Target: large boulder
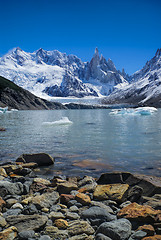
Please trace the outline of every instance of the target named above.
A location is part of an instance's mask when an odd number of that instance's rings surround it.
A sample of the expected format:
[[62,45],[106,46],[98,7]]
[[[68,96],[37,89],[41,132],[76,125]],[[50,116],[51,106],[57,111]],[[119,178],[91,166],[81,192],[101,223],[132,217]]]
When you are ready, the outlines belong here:
[[147,205],[142,206],[134,202],[123,208],[118,212],[117,216],[120,218],[125,218],[130,220],[130,221],[134,220],[133,221],[141,222],[142,224],[147,223],[152,223],[156,222],[157,218],[161,213],[161,211],[159,210],[155,210],[151,207]]
[[100,225],[97,231],[97,234],[100,233],[104,234],[106,236],[112,238],[110,239],[120,240],[124,240],[128,239],[131,234],[131,229],[132,227],[130,221],[129,221],[126,219],[120,219],[118,220],[117,220],[109,222],[105,222]]
[[22,195],[24,191],[24,187],[22,183],[18,182],[16,183],[12,183],[8,181],[0,181],[0,195],[1,197],[5,197],[7,195]]
[[6,219],[6,220],[11,226],[15,226],[18,230],[18,232],[29,230],[38,230],[42,228],[46,223],[48,219],[47,216],[37,215],[39,214],[36,214],[32,215],[20,215],[15,217],[14,215],[12,216],[8,216]]
[[18,159],[17,157],[16,162],[20,162],[27,163],[33,162],[38,164],[38,166],[48,166],[54,164],[54,158],[52,158],[49,154],[43,153],[38,153],[34,154],[22,154]]
[[101,223],[111,221],[116,220],[116,216],[115,216],[111,214],[106,210],[102,208],[97,206],[93,206],[88,209],[84,211],[83,210],[81,217],[84,219],[88,219],[90,221],[91,225],[94,225],[99,226]]
[[126,199],[127,195],[127,193],[129,186],[128,184],[110,184],[106,185],[97,185],[96,189],[95,190],[93,195],[95,200],[113,200],[118,202],[122,202]]

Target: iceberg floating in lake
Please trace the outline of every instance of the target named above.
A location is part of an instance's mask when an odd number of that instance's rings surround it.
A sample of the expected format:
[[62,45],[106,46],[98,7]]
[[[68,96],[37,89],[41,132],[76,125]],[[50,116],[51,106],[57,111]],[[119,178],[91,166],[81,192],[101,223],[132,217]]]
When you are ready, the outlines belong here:
[[73,123],[73,122],[68,119],[68,117],[62,117],[60,120],[51,122],[43,122],[42,125],[47,126],[64,125],[69,125]]
[[4,113],[8,111],[8,107],[2,108],[1,106],[0,109],[0,113]]
[[153,107],[140,107],[136,108],[127,108],[119,109],[115,109],[110,112],[110,115],[150,115],[157,111],[157,109]]

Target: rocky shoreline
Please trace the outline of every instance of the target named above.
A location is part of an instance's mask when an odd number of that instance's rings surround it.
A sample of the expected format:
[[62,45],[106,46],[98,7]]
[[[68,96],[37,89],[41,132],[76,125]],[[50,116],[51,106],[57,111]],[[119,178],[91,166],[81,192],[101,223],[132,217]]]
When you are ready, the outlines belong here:
[[25,154],[19,157],[15,162],[1,163],[0,166],[0,240],[49,240],[53,239],[84,240],[137,240],[141,239],[146,240],[157,240],[161,239],[161,178],[149,176],[132,174],[128,172],[124,172],[104,173],[97,179],[90,176],[79,177],[65,176],[54,176],[50,179],[46,176],[43,178],[38,175],[38,171],[41,166],[53,164],[55,159],[44,153],[38,154]]

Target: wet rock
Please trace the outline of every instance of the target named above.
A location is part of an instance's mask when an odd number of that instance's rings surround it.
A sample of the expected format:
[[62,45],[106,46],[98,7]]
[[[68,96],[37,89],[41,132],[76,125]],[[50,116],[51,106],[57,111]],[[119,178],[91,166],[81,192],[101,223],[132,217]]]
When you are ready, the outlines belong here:
[[[101,175],[97,182],[99,185],[110,184],[114,184],[121,183],[121,184],[125,183],[122,175],[122,172],[115,172],[117,173],[113,172],[115,173],[105,173]],[[124,173],[128,175],[129,177],[130,173]]]
[[48,219],[46,216],[43,216],[36,214],[32,215],[21,215],[14,217],[16,216],[8,216],[6,219],[6,220],[11,226],[15,226],[18,230],[19,232],[29,230],[38,230],[42,228],[46,223]]
[[89,224],[87,221],[77,220],[76,221],[70,222],[69,225],[68,229],[69,235],[73,236],[78,235],[85,233],[88,235],[90,235],[94,234],[95,231],[94,230]]
[[54,159],[49,155],[45,153],[37,153],[35,154],[23,154],[15,161],[18,162],[29,163],[33,162],[38,164],[38,166],[48,166],[54,164]]
[[109,200],[107,199],[113,200],[117,202],[123,202],[125,199],[127,195],[127,193],[129,186],[128,184],[110,184],[108,185],[98,185],[95,190],[93,195],[95,200]]
[[17,165],[21,165],[22,168],[29,168],[33,169],[38,167],[38,164],[34,162],[27,163],[17,162],[16,163]]
[[1,232],[0,233],[0,240],[14,240],[17,236],[17,231],[16,227],[12,226],[13,227],[10,227]]
[[26,231],[22,231],[18,233],[18,236],[20,240],[28,240],[28,238],[34,238],[35,236],[35,232],[32,230],[28,231],[27,229]]
[[78,188],[78,186],[74,183],[68,182],[64,182],[59,184],[58,183],[57,189],[60,194],[68,194],[73,190],[77,190]]
[[131,234],[131,223],[126,219],[120,219],[118,220],[117,220],[109,222],[105,222],[100,225],[97,231],[97,235],[99,233],[103,234],[108,237],[112,239],[119,240],[124,240],[128,239]]
[[67,221],[63,219],[56,219],[54,223],[57,228],[60,229],[67,229],[68,227],[69,226]]
[[145,225],[141,226],[137,229],[143,231],[147,233],[147,236],[153,236],[155,232],[154,227],[151,225]]
[[147,223],[151,223],[155,222],[157,217],[160,212],[159,210],[155,210],[149,206],[143,206],[136,203],[132,203],[126,207],[122,209],[121,209],[117,215],[120,218],[126,218],[130,220],[134,220],[138,222]]
[[81,217],[84,219],[88,219],[90,221],[91,225],[94,225],[99,226],[101,223],[111,221],[116,220],[116,216],[112,215],[104,209],[96,206],[97,207],[91,207],[88,209],[82,212]]
[[76,201],[82,204],[83,205],[89,205],[91,202],[91,200],[89,196],[85,194],[81,193],[78,193],[75,197]]
[[15,183],[12,183],[8,181],[0,181],[0,195],[1,197],[5,197],[7,195],[22,195],[24,191],[23,184],[19,182]]

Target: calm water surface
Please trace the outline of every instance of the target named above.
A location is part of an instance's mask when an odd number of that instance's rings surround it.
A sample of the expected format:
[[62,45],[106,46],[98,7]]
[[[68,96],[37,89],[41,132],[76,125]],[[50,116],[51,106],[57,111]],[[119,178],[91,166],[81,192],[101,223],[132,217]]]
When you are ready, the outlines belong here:
[[[7,160],[14,160],[23,153],[27,153],[46,152],[55,157],[55,166],[43,169],[43,173],[50,175],[56,174],[81,175],[89,174],[95,176],[100,175],[101,172],[122,171],[127,171],[161,176],[161,109],[156,113],[150,116],[118,115],[109,115],[110,110],[105,109],[103,110],[66,110],[44,111],[21,111],[3,114],[0,114],[0,126],[8,129],[4,132],[0,132],[0,161]],[[66,125],[43,126],[43,122],[51,122],[60,120],[63,117],[68,117],[74,124]]]

